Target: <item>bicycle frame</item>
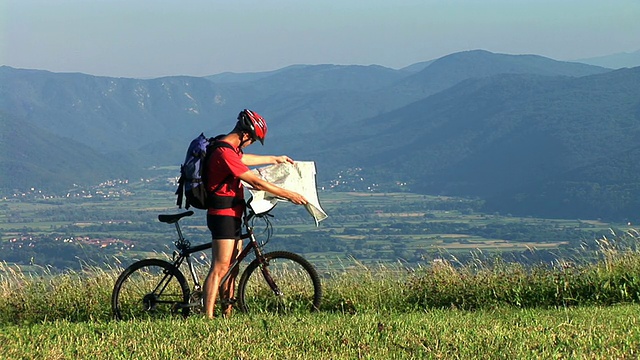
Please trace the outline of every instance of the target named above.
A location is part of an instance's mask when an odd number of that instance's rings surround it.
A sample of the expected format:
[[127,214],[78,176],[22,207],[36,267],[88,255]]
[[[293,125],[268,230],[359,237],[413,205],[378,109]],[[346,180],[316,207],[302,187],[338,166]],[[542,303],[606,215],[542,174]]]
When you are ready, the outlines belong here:
[[[266,281],[276,296],[279,296],[283,294],[271,276],[267,267],[263,266],[267,261],[263,258],[261,247],[254,235],[253,227],[249,225],[249,221],[255,214],[247,215],[246,213],[243,222],[246,232],[240,236],[240,240],[250,239],[249,241],[234,260],[220,282],[219,291],[220,295],[224,293],[223,288],[236,270],[238,270],[241,262],[253,251],[257,260],[260,265],[260,269]],[[212,248],[212,242],[206,243],[191,247],[189,243],[184,237],[180,227],[178,218],[174,223],[179,239],[175,242],[177,250],[174,250],[173,263],[176,268],[180,268],[181,264],[186,260],[193,283],[193,291],[201,291],[202,287],[199,280],[191,258],[192,254]],[[222,299],[223,305],[233,304],[235,299]],[[196,304],[187,304],[184,306],[193,306]]]
[[[249,240],[243,245],[238,242],[238,253],[229,265],[229,269],[222,277],[218,286],[220,307],[225,313],[233,306],[244,312],[256,307],[262,307],[279,312],[306,308],[312,311],[318,310],[322,294],[320,278],[312,264],[298,254],[286,251],[278,251],[266,252],[264,247],[272,237],[272,225],[265,212],[256,215],[252,210],[244,212],[242,233],[238,241]],[[212,241],[192,247],[189,241],[184,238],[179,222],[182,218],[193,215],[194,211],[187,211],[178,214],[158,215],[158,220],[163,223],[174,224],[178,237],[174,242],[175,247],[172,260],[150,258],[138,260],[122,271],[115,283],[111,298],[111,302],[114,318],[121,320],[127,318],[150,317],[181,313],[185,317],[189,315],[191,307],[197,312],[202,311],[203,301],[203,293],[196,266],[198,261],[191,258],[192,254],[212,248]],[[256,238],[253,227],[255,218],[262,218],[265,222],[265,231]],[[230,290],[235,284],[235,278],[239,274],[238,289],[232,296]],[[181,267],[185,261],[189,269],[189,275]],[[245,260],[249,263],[241,269],[239,264]],[[247,259],[252,252],[256,257]],[[298,286],[299,282],[304,282],[304,286]]]

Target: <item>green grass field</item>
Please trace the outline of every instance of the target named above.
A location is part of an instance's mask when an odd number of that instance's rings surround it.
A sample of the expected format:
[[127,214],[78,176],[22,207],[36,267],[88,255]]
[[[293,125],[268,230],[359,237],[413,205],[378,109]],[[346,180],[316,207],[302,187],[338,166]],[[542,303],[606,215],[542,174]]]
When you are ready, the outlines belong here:
[[259,311],[210,320],[196,314],[186,319],[179,317],[164,320],[119,322],[111,320],[109,300],[114,281],[121,269],[90,268],[76,272],[29,274],[13,266],[3,265],[0,270],[0,359],[156,359],[179,358],[199,359],[220,358],[245,359],[516,359],[636,359],[640,354],[640,254],[637,249],[638,233],[631,232],[601,243],[601,262],[528,268],[516,263],[480,263],[456,264],[443,262],[410,269],[398,264],[366,266],[355,261],[344,265],[343,271],[323,270],[323,302],[319,312],[278,316]]
[[[630,224],[613,224],[595,220],[521,218],[497,214],[482,214],[471,209],[473,201],[409,194],[326,193],[321,198],[330,218],[316,229],[302,210],[286,205],[277,209],[280,242],[267,250],[288,249],[288,239],[302,238],[304,247],[331,238],[349,246],[349,253],[340,248],[305,249],[305,257],[314,264],[323,278],[323,302],[319,312],[279,316],[258,312],[210,321],[197,314],[185,319],[121,322],[111,320],[110,295],[117,276],[130,262],[93,265],[85,265],[79,270],[58,271],[40,263],[17,265],[0,262],[0,359],[209,359],[213,358],[254,359],[632,359],[640,358],[640,270],[639,235]],[[4,242],[16,236],[40,236],[56,230],[66,234],[145,239],[152,247],[134,252],[139,257],[167,257],[174,234],[172,227],[156,222],[156,214],[177,212],[165,191],[155,191],[117,199],[12,201],[0,201],[0,234]],[[545,235],[535,236],[536,228],[570,231],[570,236],[617,228],[605,238],[591,239],[598,247],[589,251],[589,258],[572,257],[536,265],[505,262],[494,258],[489,251],[558,248],[565,244]],[[419,229],[450,224],[525,228],[533,233],[531,240],[511,241],[503,238]],[[444,255],[435,260],[407,263],[400,256],[424,249]],[[208,237],[201,217],[185,220],[185,232],[192,237]],[[351,250],[366,257],[367,262],[349,255]],[[460,262],[458,254],[472,254]]]
[[325,312],[304,316],[240,315],[212,321],[199,317],[151,322],[73,322],[61,321],[23,326],[13,325],[0,328],[1,359],[14,359],[228,359],[636,359],[640,354],[640,328],[637,315],[640,311],[638,304],[604,307],[582,307],[551,309],[500,309],[473,311],[446,310],[400,313],[374,311],[352,314]]

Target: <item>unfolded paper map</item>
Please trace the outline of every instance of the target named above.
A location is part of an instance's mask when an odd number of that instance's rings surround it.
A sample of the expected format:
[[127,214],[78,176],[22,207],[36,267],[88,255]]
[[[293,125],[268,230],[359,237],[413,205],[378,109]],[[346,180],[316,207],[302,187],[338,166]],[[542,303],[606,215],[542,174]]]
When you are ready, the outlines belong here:
[[[316,184],[316,170],[314,161],[297,161],[293,164],[285,163],[268,166],[251,170],[263,179],[280,187],[288,190],[297,192],[304,196],[309,202],[305,207],[314,220],[317,227],[319,222],[327,218],[328,216],[320,205],[317,193]],[[249,190],[253,198],[251,203],[254,210],[259,213],[260,211],[259,207],[273,207],[277,201],[288,201],[270,193],[253,189],[248,184],[244,183],[245,187]],[[263,205],[259,205],[262,201]]]

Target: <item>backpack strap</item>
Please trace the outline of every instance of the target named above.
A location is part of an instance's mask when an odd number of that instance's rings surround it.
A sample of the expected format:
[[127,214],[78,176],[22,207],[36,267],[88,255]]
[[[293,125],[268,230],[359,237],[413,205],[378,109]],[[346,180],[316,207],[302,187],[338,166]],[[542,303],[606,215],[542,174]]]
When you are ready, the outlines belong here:
[[208,199],[208,207],[215,209],[223,209],[232,208],[238,205],[246,205],[245,199],[235,196],[221,196],[211,193]]
[[182,205],[184,193],[184,188],[185,178],[184,169],[184,165],[181,165],[180,173],[181,173],[180,177],[178,181],[178,187],[175,193],[176,196],[177,194],[177,198],[176,205],[180,208],[182,208]]

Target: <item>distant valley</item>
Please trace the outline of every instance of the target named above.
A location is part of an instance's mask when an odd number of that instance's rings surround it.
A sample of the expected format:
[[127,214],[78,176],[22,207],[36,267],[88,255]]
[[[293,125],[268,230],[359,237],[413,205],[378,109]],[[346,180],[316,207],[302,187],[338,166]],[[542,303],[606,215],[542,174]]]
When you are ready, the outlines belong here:
[[406,191],[426,194],[474,197],[485,201],[486,210],[525,215],[567,217],[635,219],[640,212],[640,170],[637,159],[640,154],[640,67],[613,69],[574,62],[564,62],[533,55],[505,55],[479,50],[457,53],[397,70],[376,66],[297,65],[266,73],[240,74],[227,73],[205,77],[170,77],[147,80],[98,77],[74,73],[61,73],[0,67],[0,126],[2,130],[0,187],[5,195],[34,186],[59,193],[75,185],[91,185],[107,179],[144,176],[147,167],[180,165],[189,141],[201,132],[211,136],[230,131],[240,109],[249,107],[264,115],[270,126],[264,148],[253,145],[251,151],[288,154],[296,159],[317,161],[319,181],[337,178],[337,174],[356,171],[371,191]]

